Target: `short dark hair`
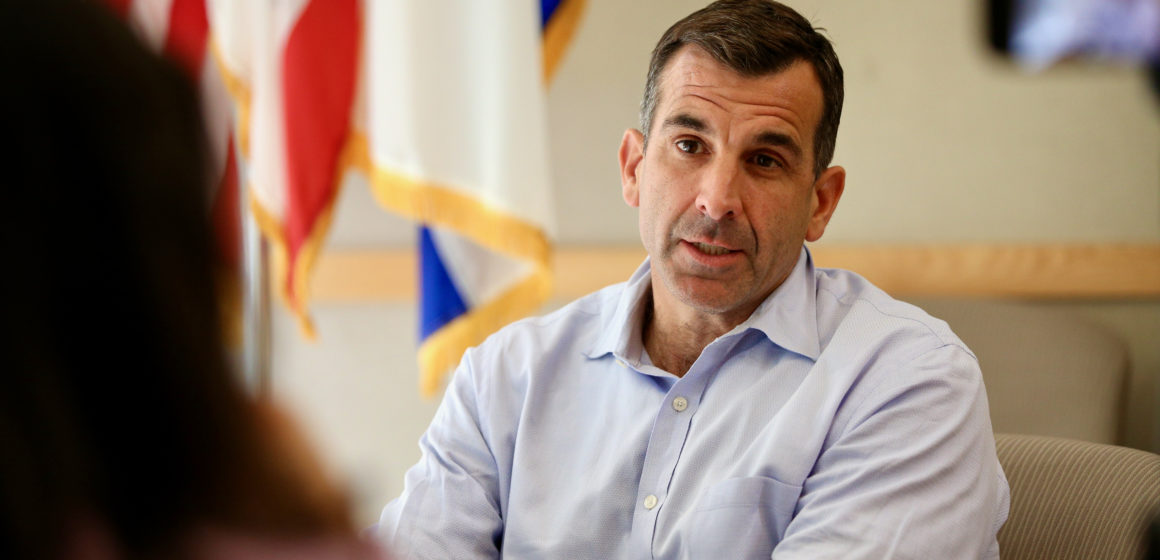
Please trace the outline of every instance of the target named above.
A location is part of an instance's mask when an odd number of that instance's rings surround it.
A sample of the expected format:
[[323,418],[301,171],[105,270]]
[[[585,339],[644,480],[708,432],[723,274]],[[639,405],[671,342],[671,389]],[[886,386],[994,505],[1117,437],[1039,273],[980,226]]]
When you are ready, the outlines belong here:
[[720,63],[746,77],[758,77],[782,71],[796,61],[804,60],[813,66],[823,93],[823,112],[814,135],[815,176],[827,168],[833,156],[843,101],[843,71],[831,43],[802,16],[791,8],[773,0],[719,0],[677,22],[665,32],[652,53],[641,111],[641,124],[646,144],[660,94],[658,82],[670,58],[685,45],[694,45],[702,49]]

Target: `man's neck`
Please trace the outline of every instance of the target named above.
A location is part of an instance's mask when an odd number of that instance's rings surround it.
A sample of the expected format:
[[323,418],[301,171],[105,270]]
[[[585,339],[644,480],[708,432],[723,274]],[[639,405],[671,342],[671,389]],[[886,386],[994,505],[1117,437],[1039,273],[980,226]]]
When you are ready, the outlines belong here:
[[642,343],[652,362],[656,367],[680,377],[688,371],[706,346],[720,336],[728,332],[747,318],[748,314],[743,317],[728,317],[687,309],[680,309],[684,313],[668,311],[674,306],[657,305],[654,289],[650,289],[642,322]]

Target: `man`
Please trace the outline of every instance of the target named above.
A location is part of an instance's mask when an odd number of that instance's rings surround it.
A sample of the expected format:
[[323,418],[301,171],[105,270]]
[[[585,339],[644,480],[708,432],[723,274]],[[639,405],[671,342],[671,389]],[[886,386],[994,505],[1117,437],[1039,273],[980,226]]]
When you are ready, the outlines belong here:
[[422,443],[423,458],[407,475],[405,492],[383,511],[379,532],[403,557],[430,558],[997,558],[996,532],[1006,518],[1008,491],[996,454],[977,360],[944,323],[891,298],[851,272],[815,268],[802,242],[820,239],[844,189],[845,170],[830,166],[842,102],[842,71],[830,44],[795,11],[767,0],[725,0],[711,5],[669,28],[653,53],[642,111],[642,129],[626,131],[619,153],[624,200],[639,209],[641,237],[650,257],[627,282],[589,295],[548,316],[517,322],[466,354]]

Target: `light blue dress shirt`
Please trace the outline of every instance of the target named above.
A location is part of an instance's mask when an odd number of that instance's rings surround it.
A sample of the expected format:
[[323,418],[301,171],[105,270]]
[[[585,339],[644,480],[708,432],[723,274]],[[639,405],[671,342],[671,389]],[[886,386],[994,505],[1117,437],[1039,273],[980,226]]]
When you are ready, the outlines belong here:
[[626,283],[608,287],[546,316],[516,322],[466,353],[421,444],[422,458],[407,474],[404,493],[384,509],[377,532],[401,558],[785,559],[998,558],[996,534],[1008,514],[1008,488],[996,456],[981,372],[974,356],[943,322],[892,298],[852,272],[816,268],[804,247],[793,272],[744,323],[710,343],[682,378],[652,366],[639,336],[650,283],[648,260]]

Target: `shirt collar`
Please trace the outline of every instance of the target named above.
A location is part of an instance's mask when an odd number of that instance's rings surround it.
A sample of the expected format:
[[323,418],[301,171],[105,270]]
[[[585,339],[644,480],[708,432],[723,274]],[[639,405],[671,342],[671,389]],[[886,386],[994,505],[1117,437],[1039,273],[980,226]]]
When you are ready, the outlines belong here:
[[601,325],[603,330],[596,339],[591,350],[586,354],[590,358],[597,358],[610,353],[614,354],[617,358],[629,361],[635,364],[639,362],[642,345],[640,333],[643,316],[644,306],[650,298],[646,297],[651,289],[651,261],[647,256],[644,261],[632,275],[620,292],[619,298],[610,316],[601,316]]
[[732,331],[741,332],[748,328],[759,330],[772,342],[786,349],[816,361],[821,354],[817,323],[816,291],[817,291],[815,270],[809,250],[803,245],[795,267],[783,282],[762,303],[747,320]]
[[[749,329],[759,330],[772,342],[788,350],[815,360],[821,355],[817,324],[815,271],[810,252],[804,245],[796,265],[781,285],[765,299],[748,319],[733,329],[727,336],[742,333]],[[641,322],[643,318],[643,308],[651,287],[651,262],[647,257],[626,283],[610,316],[602,318],[604,328],[587,354],[592,359],[609,353],[638,365],[641,355]]]

